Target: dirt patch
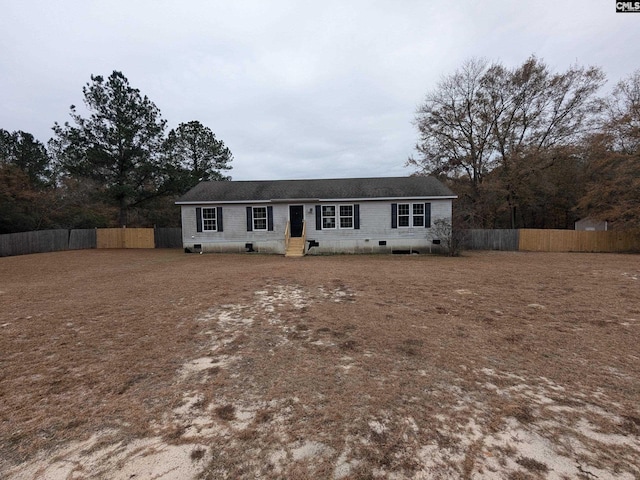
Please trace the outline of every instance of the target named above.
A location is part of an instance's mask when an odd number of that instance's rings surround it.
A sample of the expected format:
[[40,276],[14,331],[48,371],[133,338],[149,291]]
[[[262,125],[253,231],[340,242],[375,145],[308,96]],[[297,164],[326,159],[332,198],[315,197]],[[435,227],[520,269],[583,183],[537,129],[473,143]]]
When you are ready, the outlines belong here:
[[459,258],[420,256],[343,256],[294,259],[256,255],[189,255],[170,250],[109,251],[93,250],[0,258],[0,450],[0,475],[4,478],[114,478],[118,479],[319,478],[352,479],[379,478],[543,478],[636,479],[640,477],[640,390],[638,344],[640,337],[640,268],[636,256],[569,254],[475,253]]

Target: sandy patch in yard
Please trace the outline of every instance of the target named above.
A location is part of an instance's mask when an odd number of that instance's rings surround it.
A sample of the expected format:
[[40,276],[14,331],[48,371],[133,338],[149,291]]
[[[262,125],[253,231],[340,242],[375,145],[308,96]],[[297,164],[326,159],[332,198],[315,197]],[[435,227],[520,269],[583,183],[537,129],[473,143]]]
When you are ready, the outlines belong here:
[[[39,255],[31,278],[25,266],[11,285],[0,284],[3,295],[0,393],[0,413],[0,474],[7,479],[234,479],[238,478],[429,479],[639,479],[640,472],[640,380],[637,376],[640,294],[627,258],[621,256],[476,254],[456,260],[433,257],[350,257],[306,258],[299,262],[264,256],[184,255],[172,252],[159,263],[160,252],[87,252],[86,261],[106,273],[90,291],[81,289],[90,266],[69,253],[62,256],[72,283],[60,291],[59,265],[48,271],[42,262],[59,256]],[[107,292],[111,276],[122,272],[123,291],[115,290],[110,301],[92,291]],[[19,294],[44,271],[39,299]],[[190,295],[188,278],[207,277],[206,291]],[[77,293],[58,305],[53,300],[66,290]],[[21,259],[0,259],[0,273]],[[114,300],[134,291],[125,308]]]
[[140,479],[144,480],[159,479],[183,479],[196,478],[207,460],[206,448],[198,445],[169,445],[161,438],[152,438],[134,441],[125,445],[119,442],[101,447],[96,447],[109,439],[109,433],[95,435],[87,441],[75,443],[45,457],[35,459],[30,465],[17,469],[12,469],[5,473],[10,478],[58,480],[76,480],[92,478],[100,478],[118,480]]

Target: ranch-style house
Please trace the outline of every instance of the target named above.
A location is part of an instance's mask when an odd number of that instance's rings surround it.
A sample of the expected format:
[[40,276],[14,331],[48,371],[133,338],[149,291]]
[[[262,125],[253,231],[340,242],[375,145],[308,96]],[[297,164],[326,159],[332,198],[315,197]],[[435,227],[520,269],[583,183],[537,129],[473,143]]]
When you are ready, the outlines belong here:
[[453,199],[457,198],[450,189],[433,177],[416,176],[410,177],[359,178],[263,181],[217,181],[201,182],[175,202],[181,207],[183,246],[189,252],[258,252],[301,256],[307,254],[344,253],[404,252],[427,253],[441,242],[433,228],[434,222],[439,219],[451,221]]

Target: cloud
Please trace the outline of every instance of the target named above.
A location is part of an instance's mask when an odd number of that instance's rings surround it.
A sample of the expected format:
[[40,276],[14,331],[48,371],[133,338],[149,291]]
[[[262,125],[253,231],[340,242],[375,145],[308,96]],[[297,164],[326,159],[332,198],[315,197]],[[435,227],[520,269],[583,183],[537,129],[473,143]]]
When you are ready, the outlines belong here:
[[452,3],[415,1],[352,1],[298,2],[291,0],[226,2],[154,0],[95,2],[78,1],[52,2],[27,0],[5,4],[0,22],[0,105],[0,128],[29,131],[44,142],[50,137],[52,123],[68,121],[69,105],[82,103],[81,90],[92,74],[107,75],[118,69],[159,107],[170,126],[196,119],[209,127],[231,148],[235,158],[232,176],[237,179],[297,178],[402,175],[411,173],[402,166],[412,151],[418,135],[411,123],[417,106],[443,75],[450,74],[470,57],[482,57],[515,66],[534,53],[558,71],[574,63],[602,66],[614,82],[638,69],[629,47],[640,44],[639,16],[616,14],[614,6],[597,0],[570,0],[558,4],[461,1]]

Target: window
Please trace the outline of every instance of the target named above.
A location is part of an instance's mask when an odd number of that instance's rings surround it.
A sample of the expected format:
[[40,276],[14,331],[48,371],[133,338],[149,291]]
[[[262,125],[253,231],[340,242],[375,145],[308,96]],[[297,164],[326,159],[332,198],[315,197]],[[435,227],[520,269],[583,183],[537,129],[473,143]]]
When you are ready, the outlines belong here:
[[421,204],[413,204],[413,220],[412,225],[415,227],[423,227],[424,225],[424,204],[420,203]]
[[336,210],[335,206],[322,206],[322,229],[332,229],[336,228]]
[[217,221],[216,208],[202,208],[202,231],[217,231]]
[[398,204],[398,227],[410,227],[410,204]]
[[196,219],[196,232],[200,233],[205,232],[223,232],[223,207],[195,207]]
[[253,207],[253,230],[262,230],[267,231],[267,207]]
[[353,205],[342,205],[339,207],[340,219],[340,228],[353,228],[354,224],[354,212]]
[[273,206],[264,206],[258,207],[246,206],[246,226],[247,232],[256,231],[274,231],[273,216]]
[[319,231],[325,229],[352,229],[356,230],[360,229],[360,204],[353,204],[351,205],[315,205],[315,212],[316,230]]
[[431,225],[431,203],[414,203],[394,204],[391,205],[391,228],[425,227],[430,229]]
[[335,205],[325,205],[321,207],[322,217],[322,229],[333,229],[337,228],[344,229],[349,229],[354,228],[354,205],[340,205],[336,207]]

